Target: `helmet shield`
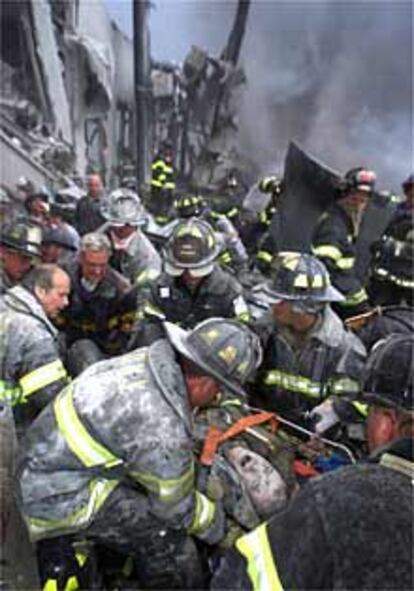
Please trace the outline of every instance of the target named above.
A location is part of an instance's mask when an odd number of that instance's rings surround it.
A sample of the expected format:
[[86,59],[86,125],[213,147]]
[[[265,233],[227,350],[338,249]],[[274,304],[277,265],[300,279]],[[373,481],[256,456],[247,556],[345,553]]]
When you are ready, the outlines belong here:
[[164,322],[164,326],[171,343],[176,350],[231,391],[240,396],[247,397],[242,385],[261,363],[262,357],[262,351],[258,337],[245,326],[236,321],[219,318],[211,318],[199,324],[193,330],[187,331],[170,322]]
[[[190,220],[177,224],[172,235],[168,241],[164,254],[165,266],[167,271],[177,269],[189,269],[194,270],[199,269],[202,274],[201,276],[208,274],[212,269],[208,271],[219,253],[219,248],[212,228],[208,223],[196,218],[191,218]],[[174,271],[170,274],[174,275]]]

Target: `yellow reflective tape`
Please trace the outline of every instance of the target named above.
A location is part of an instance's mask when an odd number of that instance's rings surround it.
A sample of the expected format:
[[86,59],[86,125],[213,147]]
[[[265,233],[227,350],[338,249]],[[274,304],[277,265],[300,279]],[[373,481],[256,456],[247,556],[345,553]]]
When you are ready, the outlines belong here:
[[369,406],[365,403],[364,403],[357,401],[353,401],[352,404],[359,413],[360,414],[364,417],[366,417],[368,416]]
[[64,589],[64,591],[76,591],[80,589],[81,588],[78,580],[76,576],[72,575],[67,580]]
[[142,309],[142,313],[145,317],[145,315],[150,316],[154,316],[159,319],[161,320],[165,320],[165,315],[162,311],[162,310],[152,305],[153,304],[145,303]]
[[259,251],[257,254],[257,259],[266,263],[271,263],[273,258],[272,254],[266,251]]
[[29,373],[20,378],[19,382],[22,392],[23,398],[27,397],[39,390],[51,384],[67,377],[67,373],[61,360],[58,359],[54,361],[37,368]]
[[176,184],[174,182],[168,181],[164,183],[164,188],[170,190],[174,190],[176,186]]
[[219,260],[222,264],[226,264],[230,263],[232,259],[231,255],[227,250],[220,255]]
[[355,257],[342,257],[341,259],[337,260],[336,265],[339,268],[343,270],[347,270],[352,269],[355,263]]
[[19,386],[14,387],[9,384],[4,380],[0,380],[0,399],[8,403],[12,406],[14,406],[20,403],[22,399],[22,392]]
[[323,388],[321,383],[302,376],[290,374],[277,370],[271,370],[265,373],[263,381],[265,385],[274,385],[279,386],[287,390],[298,392],[312,398],[319,398],[322,392]]
[[43,591],[58,591],[58,588],[57,579],[48,579],[44,585],[43,587]]
[[368,297],[366,292],[365,289],[361,288],[361,289],[354,293],[346,296],[346,300],[344,301],[338,302],[339,305],[347,307],[348,306],[352,306],[357,305],[364,302],[368,300]]
[[148,473],[138,472],[131,473],[131,477],[137,481],[149,491],[155,494],[164,502],[169,503],[176,502],[186,496],[192,489],[194,482],[194,467],[193,465],[177,479],[162,479]]
[[164,169],[164,163],[162,160],[158,159],[152,163],[152,170]]
[[175,235],[178,239],[178,237],[189,236],[202,239],[203,237],[201,230],[197,227],[189,227],[185,225],[184,226],[178,229]]
[[156,179],[152,179],[150,184],[158,188],[162,188],[164,184]]
[[224,214],[229,218],[231,218],[237,215],[239,210],[238,209],[237,207],[234,207]]
[[70,532],[89,524],[93,516],[97,513],[111,493],[120,482],[117,480],[107,480],[98,478],[93,480],[89,484],[89,489],[90,495],[87,503],[67,516],[61,519],[28,518],[26,519],[32,541],[36,541],[52,531]]
[[92,437],[85,428],[78,416],[74,405],[73,398],[72,386],[70,386],[54,400],[54,410],[58,426],[68,446],[77,458],[87,467],[106,466],[104,467],[109,468],[122,463],[122,460],[118,458]]
[[300,273],[295,277],[294,282],[294,287],[304,288],[308,288],[310,287],[308,279],[308,276],[304,273]]
[[328,388],[330,394],[338,395],[351,394],[358,394],[360,389],[359,386],[358,381],[346,376],[344,377],[336,378],[332,378],[329,382]]
[[312,253],[316,256],[324,258],[329,258],[336,262],[343,257],[342,253],[338,247],[331,245],[319,245],[312,248]]
[[85,552],[78,550],[75,553],[75,557],[77,562],[80,567],[81,568],[82,568],[88,559],[88,554]]
[[267,534],[267,524],[265,523],[260,526],[248,534],[240,538],[236,542],[236,547],[239,551],[247,560],[247,573],[251,582],[254,591],[283,591],[283,587],[275,563],[270,546]]
[[141,285],[147,282],[152,281],[158,277],[160,272],[156,269],[148,269],[141,272],[136,276],[135,283]]
[[195,509],[192,523],[188,529],[188,533],[195,534],[205,532],[211,525],[214,519],[216,509],[215,504],[204,495],[196,490],[195,493]]

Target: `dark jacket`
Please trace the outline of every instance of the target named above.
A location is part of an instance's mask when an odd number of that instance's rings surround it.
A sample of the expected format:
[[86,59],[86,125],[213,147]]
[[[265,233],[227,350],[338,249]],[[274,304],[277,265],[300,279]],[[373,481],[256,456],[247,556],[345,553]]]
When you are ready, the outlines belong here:
[[165,320],[176,323],[187,329],[192,328],[201,321],[211,317],[237,318],[241,320],[247,320],[248,310],[243,295],[241,286],[236,279],[217,265],[211,274],[204,278],[202,282],[194,292],[189,290],[180,277],[172,277],[164,273],[151,286],[139,305],[139,314],[140,318],[138,322],[135,343],[142,346],[150,343],[164,335],[161,320]]
[[279,329],[270,318],[268,328],[270,333],[267,339],[262,337],[264,344],[264,358],[257,375],[256,380],[251,389],[253,400],[260,406],[296,420],[302,416],[305,411],[309,410],[331,395],[356,395],[358,391],[358,377],[364,365],[366,353],[361,341],[351,331],[346,329],[339,318],[327,305],[316,326],[305,337],[298,347],[295,347],[287,332]]
[[352,222],[345,210],[339,204],[334,204],[320,217],[312,239],[312,253],[322,260],[329,270],[333,285],[345,295],[345,301],[337,305],[337,309],[342,317],[349,317],[367,310],[368,304],[368,296],[360,280],[355,274],[355,258],[356,254],[355,243],[356,238]]
[[395,589],[400,591],[413,588],[412,549],[413,537],[412,484],[414,472],[412,440],[401,440],[382,453],[377,463],[350,466],[311,480],[295,497],[289,509],[237,541],[236,548],[229,553],[213,581],[212,589],[256,590],[275,591],[285,589]]
[[79,261],[74,259],[64,265],[65,271],[69,274],[71,281],[71,292],[68,306],[61,315],[60,326],[65,333],[68,347],[77,340],[86,338],[94,341],[97,345],[105,350],[109,333],[111,329],[111,320],[116,316],[117,308],[122,297],[130,288],[129,281],[116,271],[109,267],[104,278],[94,291],[89,292],[82,286]]
[[106,222],[106,221],[101,212],[102,198],[98,199],[91,198],[90,196],[86,195],[79,200],[76,207],[74,225],[79,234],[82,236],[87,233],[95,231]]

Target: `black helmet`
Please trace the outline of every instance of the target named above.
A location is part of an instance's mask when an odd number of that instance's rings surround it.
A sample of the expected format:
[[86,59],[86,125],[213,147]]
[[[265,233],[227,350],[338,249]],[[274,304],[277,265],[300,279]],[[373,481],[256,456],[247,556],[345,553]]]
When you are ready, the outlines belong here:
[[193,275],[204,276],[212,272],[214,262],[219,253],[219,248],[212,227],[206,222],[197,218],[191,218],[177,224],[171,236],[168,241],[164,254],[165,268],[166,272],[171,275],[180,275],[186,269],[191,269]]
[[211,318],[202,322],[190,331],[185,330],[170,322],[165,322],[164,325],[169,339],[174,348],[180,353],[233,392],[242,396],[247,396],[242,386],[260,364],[262,359],[262,351],[259,339],[251,330],[244,325],[234,320],[219,318]]
[[175,202],[174,206],[177,211],[178,215],[183,218],[196,217],[202,213],[205,208],[206,203],[202,196],[198,195],[187,195],[179,197]]
[[370,193],[374,191],[376,179],[376,175],[374,171],[367,169],[363,167],[358,167],[350,170],[346,173],[344,179],[345,183],[344,190],[344,196],[351,192],[356,191]]
[[101,208],[102,214],[110,225],[117,226],[126,225],[139,226],[144,225],[147,221],[147,216],[137,193],[127,188],[121,188],[112,192],[107,199],[103,201]]
[[37,191],[39,192],[32,193],[27,196],[24,202],[24,206],[29,212],[34,201],[39,200],[40,200],[46,205],[48,205],[49,201],[49,194],[45,191]]
[[74,252],[78,249],[74,237],[68,229],[64,227],[53,227],[51,228],[47,228],[43,231],[42,244],[43,245],[53,244]]
[[282,300],[313,303],[336,302],[344,300],[344,296],[335,288],[331,284],[329,274],[324,264],[317,258],[307,253],[291,252],[282,252],[277,255],[272,263],[271,280],[259,286],[255,289],[260,299],[269,304],[276,303]]
[[42,235],[41,228],[37,226],[29,224],[24,221],[14,221],[6,224],[2,227],[0,235],[0,244],[5,246],[11,249],[29,256],[38,257],[42,256],[40,248],[42,239]]
[[259,181],[258,186],[259,190],[264,193],[270,193],[279,196],[283,191],[283,179],[276,175],[270,175],[265,177],[264,177]]
[[363,398],[369,403],[411,411],[414,410],[413,383],[414,363],[414,334],[393,334],[376,343],[372,349],[366,364],[364,380],[362,386]]
[[402,186],[404,193],[408,191],[414,184],[414,174],[410,174],[407,178],[402,184]]

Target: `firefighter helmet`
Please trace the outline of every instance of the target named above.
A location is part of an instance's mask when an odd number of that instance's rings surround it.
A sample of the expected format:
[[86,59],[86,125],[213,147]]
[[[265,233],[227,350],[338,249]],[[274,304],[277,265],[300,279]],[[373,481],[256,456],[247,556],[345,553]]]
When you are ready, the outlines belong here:
[[191,269],[193,275],[204,276],[210,274],[214,267],[214,262],[219,253],[219,247],[212,227],[206,222],[197,218],[191,218],[177,224],[171,236],[168,241],[164,254],[165,270],[170,275],[181,275],[185,269]]
[[279,196],[283,191],[283,179],[276,175],[271,175],[264,177],[259,181],[258,186],[259,190],[263,193],[268,193]]
[[363,397],[366,401],[382,406],[397,408],[410,411],[414,410],[413,384],[414,366],[414,336],[410,334],[393,334],[377,342],[372,349],[365,367],[365,374],[362,387]]
[[344,190],[344,197],[351,192],[359,191],[358,192],[372,193],[374,191],[376,179],[376,175],[374,171],[367,169],[363,167],[358,167],[349,170],[345,175],[344,179],[345,183]]
[[260,297],[268,304],[276,303],[282,300],[301,302],[318,303],[343,301],[344,297],[338,290],[331,285],[329,274],[324,264],[317,258],[307,253],[289,252],[282,252],[277,255],[272,263],[271,280],[260,286]]
[[39,257],[41,256],[41,249],[42,233],[40,227],[28,223],[22,220],[23,221],[18,221],[10,222],[4,225],[0,234],[0,244],[5,246],[15,251],[20,252],[28,256]]
[[232,392],[242,396],[247,396],[242,386],[260,364],[262,359],[262,351],[259,339],[248,327],[236,321],[222,318],[209,318],[199,324],[191,330],[187,331],[170,322],[164,323],[169,340],[173,346],[178,352],[191,361],[202,370],[216,379]]
[[174,206],[177,211],[178,215],[183,218],[198,217],[204,210],[206,205],[205,201],[202,196],[198,195],[187,195],[179,197],[175,202]]
[[77,248],[76,242],[74,237],[68,229],[68,228],[63,226],[61,227],[56,227],[46,228],[43,232],[42,241],[42,245],[47,245],[51,244],[59,246],[67,250],[71,251],[76,252]]
[[145,225],[147,218],[138,194],[131,190],[126,188],[122,188],[114,191],[110,194],[108,198],[103,201],[101,208],[102,214],[111,226],[121,226],[125,225],[138,226]]

